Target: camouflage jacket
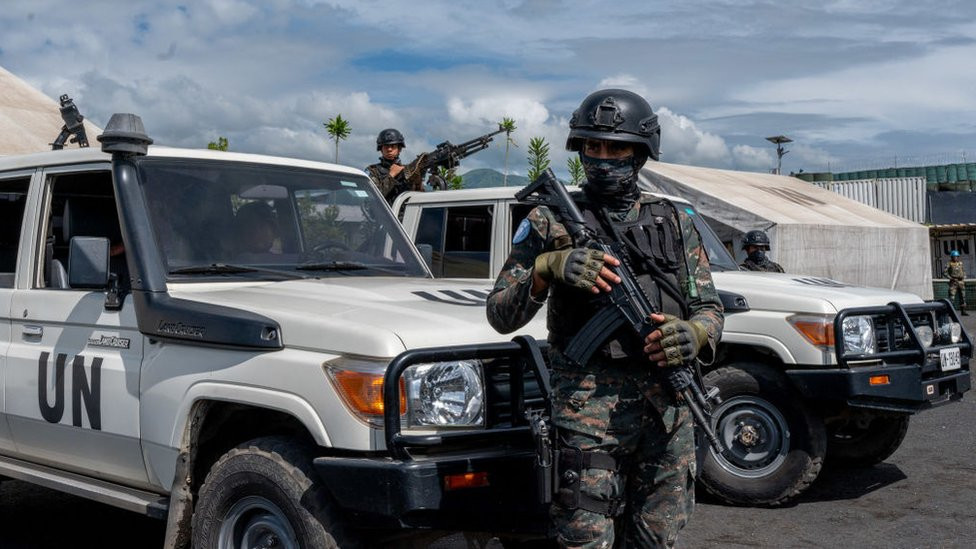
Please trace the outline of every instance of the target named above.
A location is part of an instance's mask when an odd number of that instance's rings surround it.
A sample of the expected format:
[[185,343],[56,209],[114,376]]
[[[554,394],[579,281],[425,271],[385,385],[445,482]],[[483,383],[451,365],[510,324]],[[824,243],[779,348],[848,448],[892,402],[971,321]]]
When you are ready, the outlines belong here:
[[[541,307],[548,294],[537,299],[530,296],[535,258],[541,253],[572,246],[572,241],[565,228],[546,206],[538,206],[530,212],[514,237],[511,252],[488,298],[487,313],[489,322],[499,333],[508,333],[518,329],[530,321]],[[708,260],[698,232],[694,226],[689,212],[679,209],[672,209],[676,218],[671,219],[675,227],[680,227],[685,253],[684,268],[678,279],[684,282],[679,285],[690,310],[690,319],[700,322],[705,328],[708,335],[708,345],[700,351],[699,357],[708,364],[712,359],[724,324],[723,308],[712,281]],[[648,204],[655,199],[646,199],[636,203],[624,221],[637,219],[641,204]],[[559,319],[548,318],[550,331]],[[589,299],[585,292],[580,292],[580,300]]]
[[390,203],[402,192],[409,190],[423,190],[423,186],[411,185],[408,181],[406,175],[406,169],[399,172],[396,177],[390,176],[390,168],[394,163],[399,164],[399,160],[392,162],[386,161],[381,158],[379,162],[371,165],[366,168],[366,172],[383,197]]
[[961,280],[965,279],[965,273],[963,265],[961,261],[950,261],[944,273],[948,278],[957,280]]
[[762,263],[757,263],[748,258],[745,259],[739,266],[749,271],[772,272],[776,272],[781,273],[785,272],[783,268],[779,264],[768,259]]

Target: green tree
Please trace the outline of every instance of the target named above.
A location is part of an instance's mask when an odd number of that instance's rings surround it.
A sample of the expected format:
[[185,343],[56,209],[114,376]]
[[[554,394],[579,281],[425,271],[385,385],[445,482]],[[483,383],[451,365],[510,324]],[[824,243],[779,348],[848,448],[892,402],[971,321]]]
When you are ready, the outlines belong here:
[[449,190],[458,190],[463,189],[463,178],[460,174],[455,174],[453,170],[448,170],[442,166],[438,168],[438,174],[446,183]]
[[338,163],[339,155],[339,142],[347,138],[351,132],[351,127],[348,120],[342,118],[341,114],[337,114],[335,118],[330,118],[324,125],[331,139],[335,140],[335,163]]
[[216,141],[212,141],[208,143],[207,148],[211,150],[228,151],[228,139],[220,135]]
[[549,152],[550,146],[543,137],[532,137],[529,142],[527,160],[529,165],[528,176],[529,180],[533,181],[549,167],[550,163]]
[[507,177],[509,173],[508,168],[508,160],[510,147],[519,147],[511,137],[511,135],[517,128],[514,118],[503,117],[503,119],[499,124],[499,128],[505,131],[506,135],[506,145],[504,163],[503,186],[507,186]]
[[571,156],[568,161],[568,167],[570,178],[570,185],[579,185],[584,181],[585,173],[580,158],[577,156]]

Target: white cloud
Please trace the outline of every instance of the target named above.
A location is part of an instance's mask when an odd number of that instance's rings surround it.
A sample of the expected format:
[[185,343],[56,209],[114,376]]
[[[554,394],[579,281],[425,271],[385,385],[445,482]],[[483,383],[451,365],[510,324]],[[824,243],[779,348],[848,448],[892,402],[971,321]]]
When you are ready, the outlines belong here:
[[662,107],[657,111],[662,132],[661,145],[662,154],[661,160],[669,162],[710,167],[730,167],[732,157],[729,148],[724,139],[717,135],[700,130],[692,120],[685,116],[674,113],[666,107]]
[[747,145],[735,145],[731,150],[735,165],[734,167],[748,171],[766,172],[775,166],[775,162],[774,155],[766,149],[761,149]]

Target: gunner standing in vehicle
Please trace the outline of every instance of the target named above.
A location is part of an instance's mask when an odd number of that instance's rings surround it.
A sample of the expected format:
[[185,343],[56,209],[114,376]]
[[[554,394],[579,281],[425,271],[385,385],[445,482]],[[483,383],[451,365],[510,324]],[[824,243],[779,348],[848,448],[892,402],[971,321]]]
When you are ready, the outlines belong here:
[[556,428],[561,490],[555,495],[551,514],[561,547],[600,548],[621,547],[671,547],[694,508],[695,445],[693,424],[688,407],[670,393],[660,366],[677,366],[699,358],[711,362],[723,325],[722,306],[711,279],[708,260],[699,235],[687,213],[664,199],[643,198],[637,185],[637,174],[648,158],[659,158],[660,127],[650,106],[642,97],[629,91],[610,89],[589,94],[571,118],[567,149],[578,152],[588,180],[574,197],[591,229],[604,239],[623,241],[642,288],[661,313],[651,317],[660,327],[642,341],[626,328],[616,332],[586,364],[571,363],[562,352],[577,332],[604,304],[596,298],[621,280],[608,267],[620,265],[618,259],[593,249],[575,248],[565,228],[545,205],[534,208],[517,229],[508,258],[488,299],[487,318],[496,331],[507,334],[525,325],[548,298],[549,357],[552,368],[552,422]]
[[422,184],[412,184],[406,177],[405,168],[400,161],[400,153],[405,147],[405,142],[402,134],[397,129],[389,128],[381,131],[378,135],[376,141],[376,146],[381,155],[378,162],[367,167],[366,170],[371,180],[390,205],[399,194],[408,190],[424,191]]
[[767,253],[770,249],[770,242],[768,236],[764,231],[758,230],[753,230],[746,233],[742,247],[747,254],[747,258],[739,266],[749,271],[773,272],[783,273],[784,269],[779,264],[774,262],[768,258]]

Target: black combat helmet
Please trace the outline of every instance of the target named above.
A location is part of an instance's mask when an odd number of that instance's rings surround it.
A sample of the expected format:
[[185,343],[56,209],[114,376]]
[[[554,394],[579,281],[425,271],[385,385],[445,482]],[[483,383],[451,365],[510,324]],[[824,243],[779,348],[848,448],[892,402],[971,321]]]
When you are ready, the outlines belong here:
[[582,148],[583,141],[587,138],[630,142],[645,149],[648,157],[659,160],[660,134],[660,125],[648,102],[640,96],[632,92],[619,89],[607,89],[592,93],[585,98],[570,120],[570,131],[566,146],[567,150],[578,151]]
[[405,143],[403,135],[396,129],[392,128],[388,128],[381,131],[378,135],[376,141],[376,150],[380,151],[383,145],[399,144],[401,148],[405,148]]
[[749,246],[757,246],[768,250],[770,247],[770,242],[766,232],[759,230],[753,230],[746,233],[743,241],[742,248],[744,249]]

